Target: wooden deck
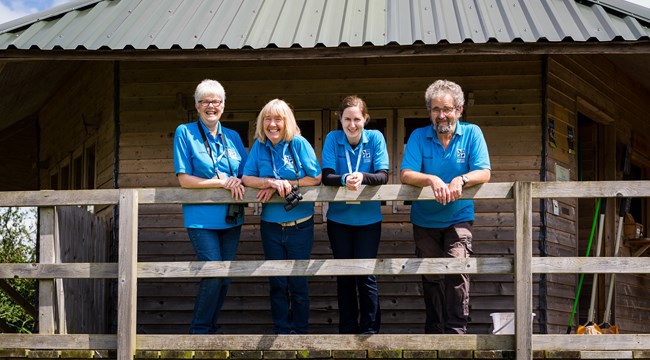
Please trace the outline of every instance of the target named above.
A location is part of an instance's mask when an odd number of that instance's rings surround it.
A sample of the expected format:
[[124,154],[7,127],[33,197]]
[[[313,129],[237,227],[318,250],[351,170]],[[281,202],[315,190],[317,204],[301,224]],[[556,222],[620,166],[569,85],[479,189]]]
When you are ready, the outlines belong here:
[[[549,335],[533,334],[531,316],[516,316],[515,335],[226,335],[200,336],[178,335],[136,335],[136,287],[139,278],[159,278],[215,276],[244,277],[277,275],[294,276],[324,276],[358,274],[401,275],[448,273],[515,274],[515,313],[529,315],[532,311],[532,276],[537,273],[607,273],[614,269],[619,273],[650,273],[648,257],[632,258],[532,257],[532,198],[627,197],[650,197],[650,181],[618,182],[499,183],[487,184],[467,190],[463,197],[477,199],[513,199],[515,206],[515,259],[505,257],[458,259],[412,259],[262,261],[137,263],[138,209],[139,204],[230,202],[229,192],[211,190],[155,189],[11,192],[0,193],[0,206],[39,206],[41,213],[40,242],[41,264],[0,264],[0,278],[24,277],[40,279],[39,318],[40,334],[30,335],[3,334],[0,338],[0,358],[38,357],[43,358],[67,357],[72,358],[114,357],[118,359],[147,358],[228,358],[232,359],[347,358],[599,358],[650,358],[650,335],[638,334],[586,336],[582,335]],[[56,263],[55,205],[92,205],[119,204],[119,263]],[[57,279],[118,278],[118,334],[97,335],[87,334],[55,334],[60,317],[56,316]],[[422,200],[434,198],[431,190],[402,185],[366,186],[355,192],[333,187],[304,188],[304,201]],[[251,190],[243,202],[257,202]]]

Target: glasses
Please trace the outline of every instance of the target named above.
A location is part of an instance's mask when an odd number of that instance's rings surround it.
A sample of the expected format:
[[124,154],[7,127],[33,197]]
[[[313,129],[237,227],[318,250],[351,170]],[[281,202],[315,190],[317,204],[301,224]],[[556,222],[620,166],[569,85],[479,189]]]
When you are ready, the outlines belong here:
[[211,104],[215,106],[216,107],[220,106],[223,102],[222,100],[201,100],[197,102],[203,107],[207,107]]
[[442,113],[446,116],[447,116],[451,115],[454,111],[458,109],[458,107],[454,106],[455,107],[451,107],[435,108],[431,109],[431,113],[435,116],[440,115],[438,114]]

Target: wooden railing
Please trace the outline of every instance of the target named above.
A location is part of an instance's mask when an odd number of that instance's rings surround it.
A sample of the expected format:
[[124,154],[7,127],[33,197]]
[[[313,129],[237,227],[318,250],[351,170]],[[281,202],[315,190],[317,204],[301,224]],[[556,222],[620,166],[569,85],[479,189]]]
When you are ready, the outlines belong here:
[[[232,201],[229,192],[222,190],[188,190],[175,188],[63,191],[0,192],[0,206],[38,206],[40,210],[40,246],[41,262],[37,264],[0,264],[0,278],[34,278],[40,280],[39,317],[40,333],[35,335],[1,334],[0,349],[116,349],[118,359],[132,359],[136,350],[217,350],[382,350],[401,349],[420,350],[443,349],[472,350],[515,350],[517,359],[532,359],[534,351],[566,350],[573,351],[610,352],[612,357],[632,358],[634,352],[650,352],[650,335],[640,334],[585,336],[581,335],[534,335],[531,316],[515,316],[515,335],[349,335],[136,335],[136,291],[138,278],[297,276],[446,274],[515,274],[515,314],[531,314],[533,310],[532,294],[534,273],[611,273],[613,268],[618,273],[650,273],[650,258],[532,257],[532,200],[540,198],[642,197],[650,197],[650,181],[609,182],[491,183],[467,189],[462,197],[469,199],[513,199],[515,206],[515,260],[507,258],[431,259],[404,258],[356,260],[241,261],[209,262],[137,262],[138,208],[140,204],[204,203],[223,203]],[[119,263],[56,263],[56,232],[54,207],[64,205],[119,205]],[[55,280],[70,278],[118,278],[118,321],[117,334],[55,334]],[[405,185],[367,186],[355,192],[336,187],[302,187],[303,201],[361,201],[420,200],[433,199],[433,191]],[[256,191],[248,191],[243,202],[254,203]]]

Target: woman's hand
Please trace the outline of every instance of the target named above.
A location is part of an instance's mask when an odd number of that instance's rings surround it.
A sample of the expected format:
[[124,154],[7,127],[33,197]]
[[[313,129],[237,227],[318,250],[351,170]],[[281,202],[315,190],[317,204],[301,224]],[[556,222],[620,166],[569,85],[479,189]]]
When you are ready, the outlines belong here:
[[274,179],[270,179],[268,184],[270,189],[274,189],[278,194],[280,197],[284,198],[292,191],[292,187],[288,180]]
[[346,177],[346,188],[350,190],[354,190],[354,191],[358,190],[362,183],[363,179],[363,174],[360,172],[353,172]]
[[231,190],[231,195],[233,199],[243,200],[245,192],[245,188],[243,184],[242,185],[242,180],[234,176],[231,176],[225,179],[223,185],[222,183],[223,188]]
[[276,191],[274,188],[266,188],[261,190],[257,193],[256,198],[262,202],[265,203],[269,200]]

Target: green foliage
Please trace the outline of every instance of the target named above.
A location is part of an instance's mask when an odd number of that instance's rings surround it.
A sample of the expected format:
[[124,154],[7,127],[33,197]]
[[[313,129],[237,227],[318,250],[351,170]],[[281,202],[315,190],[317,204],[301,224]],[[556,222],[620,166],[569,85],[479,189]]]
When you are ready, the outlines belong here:
[[[35,261],[36,251],[35,241],[36,237],[36,208],[19,208],[12,207],[8,208],[0,208],[0,263],[30,263]],[[9,325],[14,332],[21,333],[31,333],[34,326],[34,319],[28,314],[0,289],[0,318]],[[8,279],[7,282],[28,301],[33,304],[35,299],[36,283],[35,279]]]

